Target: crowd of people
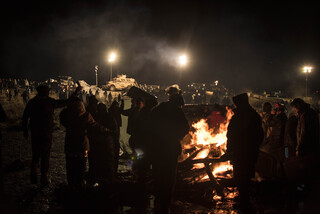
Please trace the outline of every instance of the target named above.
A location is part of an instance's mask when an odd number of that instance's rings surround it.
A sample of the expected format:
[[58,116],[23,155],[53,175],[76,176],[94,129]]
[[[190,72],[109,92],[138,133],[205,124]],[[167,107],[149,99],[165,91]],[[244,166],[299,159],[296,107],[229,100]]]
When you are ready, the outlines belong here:
[[[41,85],[36,88],[38,94],[28,101],[24,110],[22,124],[24,137],[28,139],[31,132],[32,150],[32,160],[30,172],[31,183],[38,184],[38,172],[40,168],[40,185],[44,187],[50,183],[48,174],[49,170],[53,128],[53,117],[55,108],[64,108],[60,114],[60,122],[66,128],[65,143],[65,151],[67,178],[68,185],[73,192],[78,193],[84,192],[86,188],[98,185],[108,187],[117,182],[117,172],[119,163],[121,115],[128,116],[127,132],[130,136],[129,144],[137,160],[133,168],[142,193],[147,197],[146,183],[148,174],[151,170],[154,179],[155,209],[157,213],[169,213],[170,204],[177,173],[178,157],[182,151],[180,142],[189,131],[189,123],[182,109],[184,102],[181,90],[175,87],[171,87],[167,89],[168,101],[158,104],[156,99],[141,97],[135,97],[131,99],[131,105],[130,109],[124,109],[124,103],[120,96],[116,99],[111,99],[110,107],[97,99],[95,95],[89,95],[84,105],[82,88],[80,84],[71,95],[65,99],[54,99],[49,96],[50,88],[46,85]],[[319,151],[319,123],[318,114],[306,103],[302,99],[296,98],[290,103],[294,112],[287,118],[285,105],[277,102],[273,110],[271,103],[264,103],[263,111],[260,115],[250,106],[248,94],[240,94],[233,97],[234,115],[231,119],[228,128],[227,153],[222,157],[231,161],[234,168],[234,179],[239,191],[241,207],[247,209],[249,205],[249,192],[250,180],[255,174],[255,166],[260,151],[264,151],[273,155],[283,162],[288,157],[305,157],[311,155],[316,159]],[[90,165],[87,173],[87,161]]]

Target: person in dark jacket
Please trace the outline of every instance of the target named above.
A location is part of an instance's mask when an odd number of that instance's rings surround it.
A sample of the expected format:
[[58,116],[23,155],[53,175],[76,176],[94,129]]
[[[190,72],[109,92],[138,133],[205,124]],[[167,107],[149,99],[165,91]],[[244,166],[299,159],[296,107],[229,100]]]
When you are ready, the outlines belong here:
[[153,108],[151,115],[151,119],[152,123],[151,127],[152,133],[151,132],[152,140],[152,166],[155,182],[155,207],[156,213],[169,213],[170,204],[176,178],[178,158],[182,151],[180,142],[188,132],[190,127],[183,111],[181,110],[184,103],[183,99],[180,93],[169,93],[169,101],[164,102]]
[[108,133],[110,130],[97,123],[93,118],[90,113],[86,112],[84,105],[80,99],[76,97],[73,97],[68,104],[67,108],[62,111],[60,117],[61,122],[65,126],[66,130],[65,143],[66,165],[68,185],[72,190],[79,191],[83,190],[85,187],[85,176],[88,153],[90,151],[90,147],[88,135],[88,132]]
[[116,135],[119,131],[115,120],[107,111],[106,105],[100,102],[97,107],[97,117],[96,121],[104,127],[113,132],[99,133],[99,130],[89,130],[90,149],[88,159],[89,157],[89,177],[92,184],[98,183],[99,184],[112,184],[115,180],[116,176],[115,165],[115,150],[114,152]]
[[[49,94],[50,88],[45,85],[39,85],[37,89],[38,94],[32,99],[28,102],[24,110],[22,124],[24,137],[27,139],[29,135],[28,130],[28,122],[30,118],[30,125],[32,145],[32,152],[31,175],[31,182],[35,184],[37,183],[37,174],[40,158],[41,160],[41,185],[43,186],[47,185],[50,181],[48,178],[49,161],[50,157],[50,151],[52,143],[52,134],[54,126],[54,122],[53,117],[55,108],[60,108],[66,106],[69,100],[56,100],[50,97],[49,98]],[[80,85],[72,96],[75,96],[81,89]]]
[[[117,126],[117,132],[115,135],[114,150],[115,166],[114,164],[115,169],[115,173],[117,173],[119,160],[120,146],[120,128],[122,125],[121,111],[123,108],[124,107],[120,107],[118,102],[115,99],[108,110],[109,114],[115,119]],[[121,102],[121,106],[123,106],[123,99]]]
[[249,103],[247,94],[243,93],[233,97],[233,101],[236,107],[234,110],[234,114],[230,121],[228,128],[227,137],[227,152],[233,165],[234,180],[237,187],[238,187],[240,200],[240,209],[248,209],[250,205],[249,200],[249,188],[250,180],[254,175],[254,166],[257,159],[259,147],[262,142],[264,136],[262,127],[262,123],[261,118],[257,112],[251,107]]
[[310,104],[305,103],[302,99],[298,98],[297,98],[292,101],[291,106],[296,113],[298,117],[297,134],[297,138],[296,155],[298,156],[302,156],[310,154],[318,154],[319,152],[319,122],[317,113],[310,107]]

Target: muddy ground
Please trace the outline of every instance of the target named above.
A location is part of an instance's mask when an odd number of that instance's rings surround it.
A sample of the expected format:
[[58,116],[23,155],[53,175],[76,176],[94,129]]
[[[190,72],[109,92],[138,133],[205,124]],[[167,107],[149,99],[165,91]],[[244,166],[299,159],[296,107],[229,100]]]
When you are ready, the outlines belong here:
[[[50,178],[52,182],[50,185],[42,189],[35,185],[30,184],[29,177],[29,167],[31,160],[31,145],[29,141],[23,139],[20,119],[23,108],[22,102],[18,100],[7,103],[2,96],[1,103],[5,103],[4,108],[8,112],[9,120],[6,124],[1,124],[3,136],[2,146],[4,179],[4,196],[0,201],[0,213],[70,213],[70,210],[65,207],[69,196],[66,190],[66,177],[64,147],[64,130],[57,121],[53,137],[53,144],[51,152]],[[253,187],[252,204],[254,208],[254,213],[317,213],[319,199],[318,195],[305,195],[305,192],[296,188],[289,188],[287,184],[282,181],[263,181],[261,182],[253,182]],[[133,205],[138,198],[139,191],[134,184],[134,180],[130,165],[131,159],[124,155],[121,159],[118,173],[120,174],[118,188],[120,192],[116,200],[112,195],[104,193],[103,189],[91,190],[74,205],[74,211],[78,208],[86,208],[82,211],[93,213],[143,213],[138,208]],[[172,209],[172,213],[242,213],[233,207],[238,192],[233,188],[226,188],[226,199],[222,200],[213,193],[211,186],[199,186],[185,185],[178,182],[174,197]],[[150,195],[150,199],[147,203],[145,213],[153,213],[153,197]],[[125,134],[125,128],[122,129],[122,143],[123,149],[130,152],[126,145],[127,136]],[[124,117],[124,128],[126,125],[126,121]],[[129,105],[128,101],[125,105]]]

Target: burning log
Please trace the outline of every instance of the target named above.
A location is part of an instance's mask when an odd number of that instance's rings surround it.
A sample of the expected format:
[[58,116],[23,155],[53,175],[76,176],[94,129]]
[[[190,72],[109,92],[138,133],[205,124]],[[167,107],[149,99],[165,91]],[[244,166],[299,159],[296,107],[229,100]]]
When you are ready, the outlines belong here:
[[212,185],[217,192],[217,194],[221,196],[222,197],[224,197],[224,187],[219,184],[219,183],[214,176],[213,177],[212,171],[209,165],[209,163],[205,163],[205,166],[206,172],[208,175],[210,179]]

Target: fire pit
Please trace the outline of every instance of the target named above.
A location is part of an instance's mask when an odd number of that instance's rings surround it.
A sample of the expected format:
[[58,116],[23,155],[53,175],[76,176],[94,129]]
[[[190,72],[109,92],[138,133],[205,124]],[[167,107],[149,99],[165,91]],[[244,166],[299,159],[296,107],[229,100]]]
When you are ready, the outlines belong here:
[[[226,107],[223,112],[216,110],[208,111],[208,108],[205,108],[206,115],[205,118],[199,119],[194,119],[190,118],[190,112],[192,107],[187,108],[186,110],[188,118],[192,125],[192,129],[182,142],[182,154],[179,161],[179,173],[182,184],[196,186],[197,185],[206,186],[215,190],[216,194],[225,198],[224,187],[221,183],[223,179],[225,184],[227,180],[231,180],[233,168],[229,161],[221,160],[221,156],[226,153],[227,141],[227,130],[230,120],[233,115],[232,109]],[[214,120],[214,123],[210,122]]]

